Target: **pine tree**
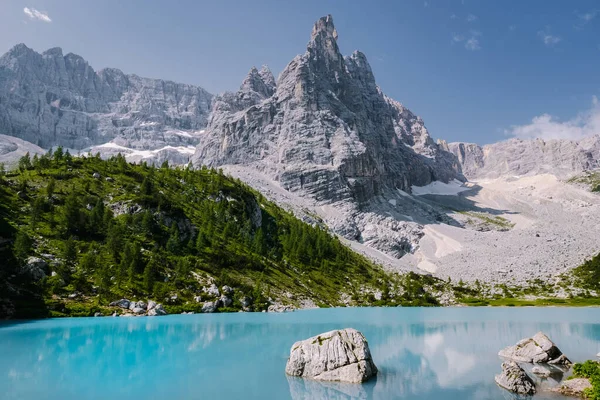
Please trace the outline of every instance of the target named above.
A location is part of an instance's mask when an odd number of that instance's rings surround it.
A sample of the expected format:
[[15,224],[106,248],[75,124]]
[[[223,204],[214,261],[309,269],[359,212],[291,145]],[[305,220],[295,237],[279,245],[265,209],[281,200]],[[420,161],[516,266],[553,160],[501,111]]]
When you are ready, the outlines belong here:
[[89,221],[89,231],[98,234],[102,234],[104,231],[104,225],[105,209],[104,202],[99,198],[91,211]]
[[13,249],[13,253],[16,258],[23,264],[31,252],[32,242],[31,238],[21,229],[17,234],[14,242]]
[[81,206],[79,200],[79,198],[74,191],[70,191],[72,192],[66,197],[65,202],[63,209],[63,213],[64,223],[66,227],[69,234],[77,233],[81,233],[82,227],[86,225],[83,224],[84,220],[83,214],[81,211]]
[[141,227],[144,234],[148,236],[152,236],[154,233],[156,228],[155,224],[154,217],[151,211],[147,210],[146,210],[143,215]]
[[144,270],[143,281],[144,287],[148,293],[152,293],[154,288],[155,283],[157,278],[158,270],[158,266],[155,260],[151,259],[146,266]]
[[58,146],[54,153],[53,157],[56,162],[58,162],[62,161],[64,153],[63,150],[64,149],[60,146]]
[[84,254],[80,262],[79,267],[81,271],[87,274],[95,273],[98,267],[98,260],[94,250],[90,249],[87,253]]
[[105,264],[103,265],[99,265],[97,269],[96,276],[96,281],[98,286],[100,290],[100,296],[110,293],[111,281],[112,276],[109,264]]
[[109,225],[108,231],[106,236],[107,238],[107,245],[109,252],[116,264],[120,261],[121,252],[123,251],[123,241],[125,228],[121,223],[116,220]]
[[48,198],[50,200],[54,194],[56,183],[54,177],[51,177],[48,181],[48,183],[46,187],[46,195]]
[[31,161],[29,152],[28,152],[20,158],[18,162],[18,167],[21,172],[31,169]]
[[30,223],[32,228],[35,229],[37,226],[37,224],[41,218],[45,204],[44,200],[41,196],[37,196],[39,197],[36,197],[32,204],[31,208],[31,212]]
[[180,254],[181,248],[181,244],[179,230],[177,225],[174,221],[170,230],[170,235],[168,240],[166,244],[166,250],[173,254]]

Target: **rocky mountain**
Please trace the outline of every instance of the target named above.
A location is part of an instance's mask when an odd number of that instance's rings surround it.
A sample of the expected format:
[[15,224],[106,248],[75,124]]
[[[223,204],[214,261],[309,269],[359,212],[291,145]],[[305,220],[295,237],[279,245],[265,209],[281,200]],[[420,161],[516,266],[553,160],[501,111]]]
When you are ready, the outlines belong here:
[[385,188],[409,191],[412,185],[425,185],[435,180],[447,181],[462,177],[458,163],[453,155],[445,151],[432,141],[422,121],[399,103],[385,96],[377,85],[365,55],[357,51],[346,57],[342,56],[337,45],[337,35],[331,15],[320,19],[315,24],[305,53],[294,58],[281,73],[275,86],[272,74],[267,70],[251,69],[237,93],[228,93],[215,98],[212,112],[206,132],[202,137],[193,160],[198,165],[216,166],[238,164],[252,166],[280,183],[283,188],[293,192],[299,191],[318,200],[329,202],[349,200],[362,204],[383,193]]
[[551,174],[561,178],[567,178],[581,172],[600,168],[600,134],[576,141],[568,140],[547,140],[537,139],[527,140],[513,139],[483,146],[470,143],[448,143],[448,149],[457,156],[465,176],[470,179],[497,178],[502,176]]
[[[53,48],[40,54],[20,43],[0,58],[0,133],[20,138],[43,148],[58,146],[79,150],[110,142],[129,149],[157,150],[169,146],[181,149],[195,145],[200,131],[206,126],[211,104],[212,95],[200,87],[156,79],[141,78],[135,75],[127,75],[117,69],[108,68],[97,72],[81,57],[71,53],[64,55],[60,48]],[[102,151],[102,147],[94,150]]]
[[237,93],[226,93],[214,99],[211,117],[192,160],[197,166],[226,167],[228,173],[235,175],[314,222],[319,221],[357,245],[378,249],[394,259],[414,250],[422,234],[422,227],[416,221],[444,220],[444,216],[431,207],[415,200],[409,195],[414,185],[421,186],[437,181],[464,180],[456,157],[432,140],[422,120],[399,103],[387,97],[377,85],[373,73],[365,55],[358,51],[344,57],[337,46],[337,33],[330,15],[315,22],[306,52],[293,58],[275,82],[269,70],[252,68]]

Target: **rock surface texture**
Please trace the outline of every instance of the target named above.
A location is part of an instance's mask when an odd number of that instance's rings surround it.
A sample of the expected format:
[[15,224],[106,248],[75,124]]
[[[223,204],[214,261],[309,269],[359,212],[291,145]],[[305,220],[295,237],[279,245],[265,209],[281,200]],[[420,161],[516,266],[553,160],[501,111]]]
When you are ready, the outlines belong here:
[[135,75],[127,75],[117,69],[108,68],[97,72],[81,57],[71,53],[64,55],[60,48],[50,49],[40,54],[20,43],[0,58],[0,133],[20,138],[46,149],[55,145],[77,150],[111,142],[124,148],[154,150],[170,147],[183,147],[195,145],[200,131],[206,126],[211,104],[212,95],[200,87],[155,79],[142,78]]
[[505,389],[518,394],[527,395],[531,395],[535,394],[536,390],[534,382],[516,362],[512,361],[508,361],[503,363],[502,364],[502,373],[496,376],[495,380],[498,385]]
[[326,381],[337,381],[355,383],[360,383],[365,381],[377,374],[377,369],[372,359],[367,341],[361,333],[354,329],[347,328],[342,330],[331,331],[296,343],[292,346],[286,369],[288,375]]
[[567,178],[584,171],[600,168],[600,134],[576,141],[568,140],[549,140],[535,139],[527,140],[513,139],[483,146],[470,143],[448,143],[448,149],[457,156],[465,176],[472,180],[491,178],[496,178],[509,175],[534,175],[548,173],[555,175],[560,178]]
[[548,337],[543,332],[538,332],[532,337],[521,340],[516,345],[507,347],[499,352],[499,356],[518,362],[533,363],[544,363],[566,365],[570,365],[571,363]]

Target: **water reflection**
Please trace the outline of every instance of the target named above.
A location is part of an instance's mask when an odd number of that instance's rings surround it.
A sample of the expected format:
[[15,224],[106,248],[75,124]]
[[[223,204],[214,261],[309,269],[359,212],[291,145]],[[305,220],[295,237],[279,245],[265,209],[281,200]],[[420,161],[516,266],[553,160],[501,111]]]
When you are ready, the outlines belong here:
[[[540,330],[546,332],[571,359],[577,361],[593,357],[600,349],[600,310],[538,310],[533,314],[527,310],[494,310],[491,315],[486,309],[443,310],[401,309],[347,309],[343,310],[321,310],[280,315],[248,314],[173,316],[161,318],[107,318],[43,321],[0,327],[0,391],[6,399],[62,398],[75,399],[178,398],[205,398],[380,399],[513,399],[512,395],[496,386],[492,377],[501,371],[498,350]],[[326,383],[286,377],[283,372],[291,343],[327,330],[350,326],[361,330],[369,340],[372,354],[380,372],[377,378],[364,385]],[[542,387],[550,387],[560,381],[562,372],[556,368],[548,379],[536,378]],[[558,398],[542,395],[535,398]]]

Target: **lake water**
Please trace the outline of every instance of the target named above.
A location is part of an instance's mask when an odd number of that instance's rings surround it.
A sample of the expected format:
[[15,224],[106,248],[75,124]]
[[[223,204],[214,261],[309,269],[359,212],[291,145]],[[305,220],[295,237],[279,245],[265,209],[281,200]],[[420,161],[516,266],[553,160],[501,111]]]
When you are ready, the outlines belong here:
[[[543,330],[574,362],[592,358],[600,351],[600,308],[349,308],[311,310],[280,314],[256,313],[177,315],[161,317],[61,319],[0,323],[0,399],[110,399],[349,399],[353,398],[394,399],[513,399],[512,395],[494,385],[494,375],[500,372],[501,361],[496,354],[500,349]],[[351,326],[363,332],[368,339],[374,360],[380,371],[376,378],[363,385],[331,384],[286,377],[284,370],[291,345],[296,341],[330,330]],[[558,399],[563,397],[546,394],[535,399]]]

